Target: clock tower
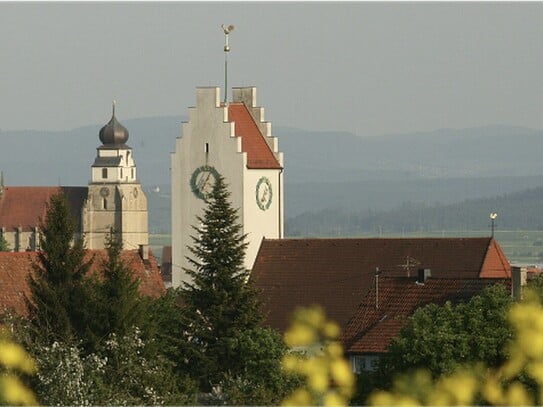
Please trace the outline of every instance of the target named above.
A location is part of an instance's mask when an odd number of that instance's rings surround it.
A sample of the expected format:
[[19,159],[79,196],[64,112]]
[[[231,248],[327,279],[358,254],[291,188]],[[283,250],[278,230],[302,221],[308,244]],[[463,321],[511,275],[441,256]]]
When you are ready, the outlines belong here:
[[131,149],[126,143],[129,137],[128,130],[116,120],[114,103],[112,116],[110,120],[99,132],[99,138],[102,143],[97,149],[97,156],[92,166],[91,179],[88,188],[88,194],[82,212],[82,229],[88,249],[99,249],[104,248],[106,235],[113,229],[120,236],[125,250],[138,249],[141,245],[148,246],[148,214],[147,199],[137,178],[136,168]]
[[189,267],[185,257],[191,255],[187,247],[192,245],[193,225],[198,227],[196,217],[202,214],[205,198],[212,190],[216,177],[222,175],[231,194],[230,198],[233,207],[238,209],[238,221],[242,226],[248,242],[244,267],[251,269],[263,237],[272,238],[283,238],[283,154],[279,152],[277,138],[271,135],[271,123],[264,121],[264,109],[256,105],[256,87],[232,88],[233,102],[221,102],[219,87],[196,88],[196,106],[189,108],[189,121],[182,124],[182,136],[176,139],[175,151],[171,158],[172,206],[172,285],[176,287],[189,280],[182,268]]

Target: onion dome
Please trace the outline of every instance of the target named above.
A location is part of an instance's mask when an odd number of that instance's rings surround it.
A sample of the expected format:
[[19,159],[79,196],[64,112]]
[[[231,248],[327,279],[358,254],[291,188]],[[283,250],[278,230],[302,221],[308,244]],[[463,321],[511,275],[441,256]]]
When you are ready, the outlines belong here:
[[99,138],[103,145],[122,145],[126,143],[129,137],[129,133],[127,129],[121,124],[117,120],[115,116],[115,100],[113,103],[113,108],[112,117],[108,123],[102,127],[99,133]]

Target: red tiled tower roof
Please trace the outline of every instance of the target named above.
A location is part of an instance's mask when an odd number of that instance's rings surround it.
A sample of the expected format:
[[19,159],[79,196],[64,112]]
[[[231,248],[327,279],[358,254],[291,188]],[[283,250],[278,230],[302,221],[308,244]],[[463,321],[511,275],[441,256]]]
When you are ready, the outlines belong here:
[[[20,315],[26,315],[25,296],[30,296],[27,279],[32,270],[32,265],[37,259],[37,252],[0,252],[0,312],[10,308]],[[165,292],[165,287],[158,269],[155,257],[149,251],[149,259],[145,262],[140,256],[138,250],[124,250],[120,256],[130,270],[134,271],[134,276],[140,280],[139,290],[142,295],[158,298]],[[95,256],[90,272],[95,273],[99,272],[102,263],[106,258],[106,250],[87,250],[86,261]]]
[[235,133],[236,137],[241,137],[242,143],[242,151],[247,153],[247,167],[251,169],[280,169],[281,167],[275,156],[265,140],[264,137],[244,103],[230,103],[228,106],[228,113],[229,121],[235,123]]
[[0,228],[4,227],[8,230],[13,230],[22,227],[24,232],[31,230],[36,226],[40,226],[40,219],[44,220],[47,208],[47,204],[52,196],[62,191],[66,195],[76,222],[78,229],[81,219],[81,211],[84,201],[87,196],[87,187],[44,187],[22,186],[5,187],[0,199]]
[[373,286],[375,270],[379,268],[383,277],[407,277],[409,260],[409,274],[414,277],[420,268],[431,269],[432,278],[459,279],[473,279],[491,277],[510,278],[511,272],[510,267],[497,242],[490,238],[404,238],[394,239],[263,239],[252,271],[251,282],[261,290],[267,325],[283,331],[288,327],[290,316],[296,307],[319,304],[324,307],[328,316],[338,322],[343,330],[355,313],[362,300]]

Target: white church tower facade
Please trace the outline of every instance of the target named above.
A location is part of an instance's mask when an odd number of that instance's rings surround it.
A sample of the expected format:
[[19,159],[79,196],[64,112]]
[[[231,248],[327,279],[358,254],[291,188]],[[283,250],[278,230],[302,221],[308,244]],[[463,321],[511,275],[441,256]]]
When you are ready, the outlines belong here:
[[183,269],[189,266],[185,256],[191,256],[187,247],[192,245],[193,225],[198,226],[196,217],[202,215],[206,196],[211,190],[215,179],[219,174],[223,176],[230,192],[231,205],[238,210],[238,220],[247,236],[248,247],[246,252],[245,267],[251,269],[263,237],[270,238],[283,238],[284,220],[283,189],[283,154],[279,152],[277,138],[271,135],[271,123],[264,121],[264,109],[256,105],[256,87],[232,88],[232,102],[221,102],[219,87],[196,88],[196,106],[189,108],[189,120],[182,124],[182,137],[176,139],[175,151],[171,158],[172,216],[172,285],[176,287],[189,280]]
[[136,167],[132,153],[132,149],[126,144],[129,136],[128,130],[118,122],[115,116],[115,104],[111,120],[100,130],[99,135],[102,145],[97,148],[97,155],[91,170],[91,180],[88,186],[88,195],[82,211],[82,229],[87,249],[99,249],[104,248],[106,236],[113,230],[120,236],[125,250],[137,249],[141,246],[147,247],[149,243],[148,230],[148,212],[147,199],[137,178]]

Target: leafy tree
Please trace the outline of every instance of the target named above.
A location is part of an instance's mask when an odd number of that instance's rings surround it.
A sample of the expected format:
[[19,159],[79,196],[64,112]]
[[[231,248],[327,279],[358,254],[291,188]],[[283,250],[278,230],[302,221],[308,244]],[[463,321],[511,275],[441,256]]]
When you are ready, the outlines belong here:
[[49,202],[45,219],[41,227],[42,233],[40,242],[42,250],[37,253],[37,259],[33,265],[33,271],[28,280],[31,296],[27,300],[31,325],[36,335],[51,342],[55,340],[72,341],[76,339],[76,333],[81,332],[82,324],[86,324],[85,309],[89,295],[89,288],[85,281],[85,277],[88,271],[92,260],[85,261],[84,243],[82,239],[74,238],[75,223],[64,195],[60,193],[51,197]]
[[189,247],[192,257],[188,258],[191,268],[185,270],[193,281],[184,284],[180,291],[180,297],[182,304],[182,323],[186,345],[184,352],[186,358],[185,365],[195,379],[199,382],[201,391],[209,391],[228,378],[244,374],[247,362],[239,363],[244,358],[239,347],[240,334],[255,329],[263,319],[259,308],[260,304],[257,295],[257,291],[248,284],[249,271],[244,268],[243,262],[247,244],[240,225],[237,221],[237,210],[233,209],[228,199],[230,195],[224,183],[224,178],[220,176],[217,180],[210,196],[206,201],[203,216],[196,217],[199,227],[194,227],[193,246]]
[[32,350],[39,365],[39,369],[35,386],[36,392],[41,402],[46,405],[123,405],[192,404],[193,400],[189,396],[195,392],[180,387],[169,366],[169,361],[161,357],[147,357],[145,350],[150,340],[142,339],[142,333],[137,327],[122,336],[111,334],[106,338],[100,352],[87,354],[76,344],[68,344],[61,342],[54,342],[50,345],[36,345]]
[[287,352],[287,348],[278,332],[272,329],[259,327],[253,329],[240,332],[236,338],[232,338],[230,344],[233,353],[238,355],[237,364],[229,367],[231,372],[238,372],[236,376],[229,376],[220,383],[224,394],[222,400],[231,405],[279,405],[284,397],[300,384],[299,378],[286,372],[280,362]]
[[484,362],[490,367],[498,366],[506,360],[507,354],[505,345],[512,337],[513,331],[507,320],[507,313],[512,303],[512,299],[503,285],[497,284],[483,290],[480,295],[475,296],[468,302],[454,305],[449,302],[442,306],[431,304],[417,310],[401,333],[391,344],[379,367],[379,373],[384,379],[379,382],[390,385],[392,377],[416,368],[425,368],[435,377],[452,372],[460,364]]

